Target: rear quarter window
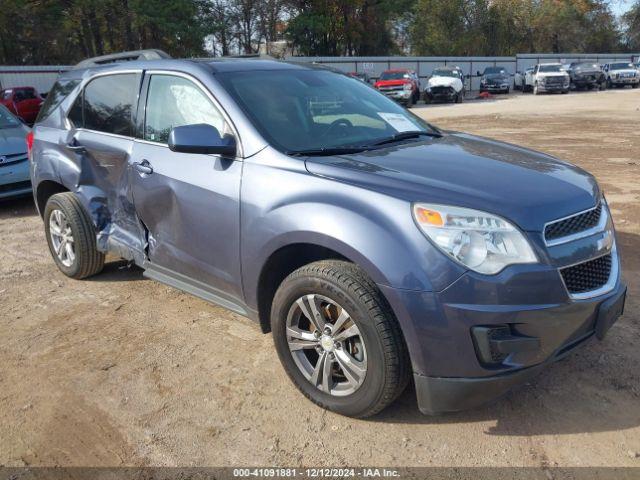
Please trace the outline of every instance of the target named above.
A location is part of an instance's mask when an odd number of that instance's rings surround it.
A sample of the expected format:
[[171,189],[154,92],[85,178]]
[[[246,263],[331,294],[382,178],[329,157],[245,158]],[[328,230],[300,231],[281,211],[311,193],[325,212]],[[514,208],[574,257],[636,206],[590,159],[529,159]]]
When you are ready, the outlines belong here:
[[76,87],[80,82],[80,80],[59,80],[54,85],[47,96],[45,101],[41,108],[35,123],[45,120]]

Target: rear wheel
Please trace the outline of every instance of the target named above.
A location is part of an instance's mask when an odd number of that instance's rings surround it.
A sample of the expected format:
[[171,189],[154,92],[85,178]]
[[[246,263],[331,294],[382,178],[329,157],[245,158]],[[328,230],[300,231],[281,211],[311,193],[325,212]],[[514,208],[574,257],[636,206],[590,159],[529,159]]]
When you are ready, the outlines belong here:
[[49,198],[44,211],[45,232],[51,254],[58,268],[66,275],[79,280],[99,273],[103,269],[105,257],[103,253],[97,250],[95,230],[90,218],[75,195],[70,192],[56,194]]
[[347,416],[366,417],[378,413],[396,398],[405,388],[409,380],[410,370],[407,352],[399,326],[386,302],[373,282],[355,265],[341,261],[321,261],[304,266],[294,272],[283,281],[275,295],[272,308],[271,323],[274,341],[279,357],[289,377],[303,394],[320,406]]

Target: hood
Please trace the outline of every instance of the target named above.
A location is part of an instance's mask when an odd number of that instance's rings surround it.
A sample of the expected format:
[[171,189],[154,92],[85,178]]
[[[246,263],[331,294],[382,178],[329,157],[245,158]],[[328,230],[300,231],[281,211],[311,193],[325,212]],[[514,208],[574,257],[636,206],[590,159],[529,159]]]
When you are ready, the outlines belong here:
[[590,74],[601,73],[602,71],[601,69],[594,67],[576,67],[573,71],[574,73],[585,74]]
[[394,80],[380,80],[376,81],[374,85],[375,87],[388,86],[400,86],[409,83],[411,83],[409,79],[398,79]]
[[456,90],[462,87],[462,83],[459,78],[443,76],[434,76],[429,79],[427,83],[427,87],[446,86],[450,86],[455,88]]
[[508,75],[504,74],[488,74],[481,77],[481,80],[504,81],[508,79]]
[[638,72],[638,70],[637,69],[629,68],[624,68],[626,69],[610,70],[610,73],[621,74],[621,73],[628,74],[637,74]]
[[560,72],[538,72],[537,75],[539,77],[548,77],[567,76],[568,78],[569,74],[565,71],[562,71]]
[[0,156],[18,154],[27,152],[26,136],[28,129],[25,125],[12,128],[0,128]]
[[579,168],[550,156],[517,146],[460,133],[448,133],[441,137],[357,154],[331,157],[309,157],[305,163],[310,173],[369,189],[411,202],[431,202],[473,208],[500,215],[529,231],[542,231],[545,223],[594,207],[600,194],[596,181],[592,176]]

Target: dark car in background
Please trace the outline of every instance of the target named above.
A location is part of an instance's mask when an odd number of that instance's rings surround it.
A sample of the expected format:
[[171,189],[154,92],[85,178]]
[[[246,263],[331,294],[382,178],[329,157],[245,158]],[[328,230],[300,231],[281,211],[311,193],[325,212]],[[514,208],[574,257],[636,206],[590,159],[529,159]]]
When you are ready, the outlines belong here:
[[[277,353],[290,379],[305,396],[324,408],[355,417],[374,415],[396,399],[412,379],[421,411],[431,414],[468,408],[496,398],[593,337],[602,338],[623,311],[625,295],[612,217],[601,189],[592,174],[546,154],[473,135],[439,130],[361,82],[324,69],[265,60],[205,60],[138,61],[77,69],[62,74],[28,140],[34,196],[54,262],[63,274],[80,280],[100,272],[109,253],[143,267],[144,274],[258,321],[264,332],[272,332]],[[246,364],[260,377],[271,369]]]
[[44,100],[33,87],[16,87],[4,89],[0,93],[0,104],[5,106],[9,111],[20,118],[30,126],[34,123]]
[[571,86],[577,90],[588,89],[592,89],[596,88],[602,90],[606,89],[606,76],[599,64],[591,62],[573,62],[566,66],[566,70],[570,77]]
[[487,67],[481,75],[479,71],[477,73],[480,77],[480,86],[479,90],[481,94],[483,92],[498,93],[509,93],[511,81],[510,76],[504,67],[493,66],[495,67]]
[[4,106],[0,104],[0,199],[32,194],[27,150],[26,137],[30,129]]

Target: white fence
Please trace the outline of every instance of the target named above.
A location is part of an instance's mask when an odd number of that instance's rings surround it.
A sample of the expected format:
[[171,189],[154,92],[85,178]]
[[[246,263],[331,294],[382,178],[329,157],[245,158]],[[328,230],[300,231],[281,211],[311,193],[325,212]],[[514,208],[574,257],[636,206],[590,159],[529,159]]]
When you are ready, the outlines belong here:
[[454,65],[460,67],[467,78],[465,87],[470,90],[479,90],[479,74],[488,66],[502,66],[512,75],[538,63],[551,62],[569,63],[575,61],[591,61],[602,64],[618,61],[636,61],[640,60],[640,54],[519,54],[514,57],[402,57],[398,56],[386,57],[289,57],[288,60],[303,62],[316,62],[339,69],[346,72],[365,72],[373,79],[377,79],[384,70],[398,68],[407,68],[415,70],[423,82],[427,79],[435,68],[446,65]]
[[64,71],[69,70],[70,66],[57,66],[0,66],[0,90],[10,88],[24,86],[30,86],[35,88],[41,93],[46,93],[50,90],[59,74]]
[[[377,79],[382,71],[393,68],[407,68],[414,69],[424,82],[436,67],[446,65],[455,65],[460,67],[467,77],[466,88],[472,90],[479,89],[479,78],[477,74],[489,66],[502,66],[512,75],[540,62],[554,62],[569,63],[573,61],[591,61],[602,64],[617,61],[640,61],[640,54],[519,54],[514,57],[403,57],[399,56],[383,57],[289,57],[288,60],[300,62],[316,62],[337,68],[346,72],[366,72],[372,79]],[[32,86],[42,93],[49,92],[59,73],[68,70],[73,67],[57,65],[55,66],[0,66],[0,89],[22,86]]]

